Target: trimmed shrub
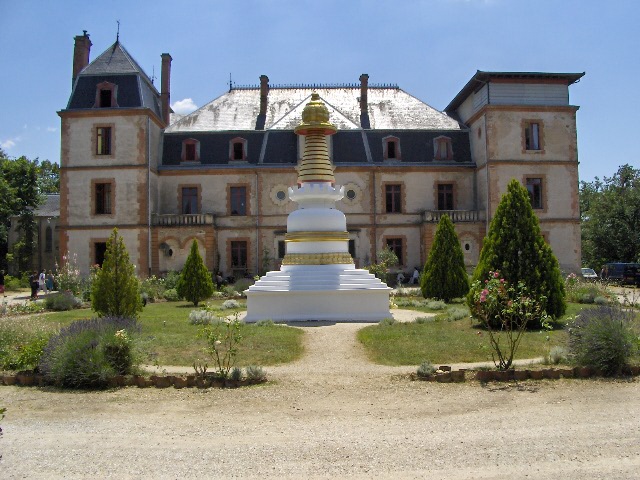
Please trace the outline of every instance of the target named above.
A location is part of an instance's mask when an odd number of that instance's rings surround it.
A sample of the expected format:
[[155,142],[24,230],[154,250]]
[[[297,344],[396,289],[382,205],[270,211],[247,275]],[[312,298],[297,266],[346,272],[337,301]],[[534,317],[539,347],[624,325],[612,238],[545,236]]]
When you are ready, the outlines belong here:
[[175,288],[171,288],[173,289],[169,289],[165,290],[164,295],[164,299],[171,302],[179,301],[180,297],[178,293]]
[[469,279],[465,268],[463,252],[452,221],[445,213],[441,218],[438,224],[431,249],[420,280],[422,295],[426,298],[434,298],[443,300],[447,302],[454,298],[466,295],[469,290]]
[[379,325],[382,326],[390,326],[395,324],[396,322],[396,320],[392,317],[388,317],[390,318],[387,318],[380,320]]
[[426,308],[432,310],[441,310],[445,309],[447,305],[444,301],[438,300],[431,300],[426,303]]
[[70,292],[64,292],[62,293],[56,293],[50,294],[45,297],[45,304],[47,310],[59,311],[66,311],[71,310],[75,308],[80,308],[82,305],[82,300],[76,297]]
[[566,362],[568,358],[568,352],[566,348],[559,346],[555,346],[550,349],[549,354],[545,358],[545,363],[550,364],[557,365]]
[[141,293],[148,301],[153,302],[164,297],[164,293],[166,289],[164,279],[156,277],[157,276],[153,275],[141,281],[140,285],[140,289]]
[[123,317],[102,317],[89,320],[82,320],[74,322],[49,339],[39,363],[39,368],[47,380],[61,387],[74,388],[103,388],[107,386],[108,379],[116,374],[128,374],[133,372],[137,362],[134,350],[134,335],[140,332],[140,326],[135,319]]
[[176,290],[180,296],[191,302],[197,307],[200,301],[207,299],[212,295],[214,288],[210,273],[208,271],[199,253],[197,240],[193,240],[190,252],[176,286]]
[[618,375],[638,350],[637,335],[634,331],[634,313],[612,306],[600,306],[592,309],[583,310],[570,325],[569,332],[569,350],[576,364],[582,366],[589,366],[601,370],[606,376]]
[[[491,222],[488,233],[484,240],[478,264],[473,275],[471,290],[467,296],[468,305],[471,309],[479,294],[474,288],[484,289],[483,283],[491,271],[498,271],[509,284],[515,286],[522,284],[537,301],[542,302],[542,310],[552,317],[557,318],[563,315],[566,309],[564,284],[557,259],[541,234],[538,220],[532,208],[528,191],[514,178],[508,185],[507,191],[503,196]],[[540,323],[533,320],[528,328],[540,328]]]
[[259,366],[252,365],[246,367],[245,370],[247,379],[253,381],[262,381],[266,380],[266,373],[263,368]]
[[200,309],[198,310],[192,310],[189,315],[189,323],[193,325],[206,325],[210,324],[218,318],[218,317],[208,310],[204,309]]
[[126,246],[122,237],[118,235],[118,231],[115,227],[108,241],[103,263],[101,268],[96,268],[91,287],[91,295],[92,309],[100,316],[127,317],[137,317],[142,310],[142,302],[140,292],[140,283],[135,274],[135,267],[130,261]]
[[46,331],[40,328],[34,328],[30,321],[26,322],[16,319],[4,319],[0,324],[0,369],[13,370],[31,370],[36,368],[38,364],[44,348],[48,341],[50,334]]
[[258,320],[255,324],[255,326],[260,327],[270,326],[274,326],[276,324],[270,319],[261,319],[263,320]]

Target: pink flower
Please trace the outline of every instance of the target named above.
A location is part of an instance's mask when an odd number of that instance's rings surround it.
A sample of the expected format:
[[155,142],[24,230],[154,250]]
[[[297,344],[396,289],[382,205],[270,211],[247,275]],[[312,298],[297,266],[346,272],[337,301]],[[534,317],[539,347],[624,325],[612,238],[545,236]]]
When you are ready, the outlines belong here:
[[499,272],[495,271],[497,272],[493,272],[493,276],[494,278],[498,278],[499,276]]
[[502,284],[506,282],[505,281],[502,277],[502,279],[500,279],[500,283]]
[[486,289],[485,289],[480,293],[485,296],[490,292]]

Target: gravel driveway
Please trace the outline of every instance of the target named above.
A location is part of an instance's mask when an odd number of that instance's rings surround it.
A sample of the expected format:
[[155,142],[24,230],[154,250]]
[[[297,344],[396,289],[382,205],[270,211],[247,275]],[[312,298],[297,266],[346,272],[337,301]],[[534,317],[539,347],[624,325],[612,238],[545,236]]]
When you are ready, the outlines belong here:
[[560,479],[640,479],[640,381],[568,380],[481,385],[476,382],[445,384],[409,381],[404,374],[414,371],[414,367],[381,367],[368,362],[354,335],[363,324],[316,324],[305,324],[306,353],[299,362],[267,369],[271,383],[236,390],[140,389],[134,387],[103,392],[57,392],[32,388],[0,387],[0,404],[8,408],[0,444],[0,478],[142,478],[165,479],[196,478],[299,478]]

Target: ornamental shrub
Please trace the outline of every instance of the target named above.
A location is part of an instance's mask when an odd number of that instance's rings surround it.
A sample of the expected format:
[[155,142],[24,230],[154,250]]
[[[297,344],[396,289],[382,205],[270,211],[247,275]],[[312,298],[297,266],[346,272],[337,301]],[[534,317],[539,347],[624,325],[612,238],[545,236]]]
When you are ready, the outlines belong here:
[[[514,178],[509,184],[491,222],[488,233],[484,240],[478,264],[471,280],[482,290],[482,285],[477,282],[488,278],[490,271],[498,271],[509,284],[514,286],[522,284],[533,298],[542,302],[542,309],[552,317],[557,318],[563,315],[566,309],[564,285],[558,262],[550,247],[541,235],[538,220],[532,209],[528,191]],[[470,309],[479,292],[472,287],[466,298]],[[536,328],[540,326],[538,322],[532,322],[529,327]]]
[[464,262],[464,256],[453,224],[448,215],[442,215],[435,233],[434,242],[430,250],[420,281],[422,295],[426,298],[434,298],[449,302],[454,298],[466,295],[469,290],[469,281]]
[[82,300],[76,297],[69,291],[67,291],[60,293],[53,293],[46,296],[44,300],[47,310],[60,311],[66,311],[71,310],[75,308],[80,308],[82,305]]
[[214,288],[210,273],[208,271],[199,253],[197,240],[194,240],[191,247],[190,253],[186,261],[176,286],[176,289],[179,295],[187,300],[192,302],[194,306],[198,306],[199,302],[208,298],[213,294]]
[[173,289],[169,289],[165,290],[164,295],[164,299],[170,302],[180,301],[180,297],[175,288],[171,288]]
[[92,309],[100,316],[129,317],[136,318],[143,307],[140,292],[140,283],[135,274],[135,267],[129,260],[129,256],[122,237],[118,235],[118,231],[115,227],[108,241],[104,259],[102,267],[96,267],[91,287],[91,295]]
[[109,378],[116,374],[128,374],[133,372],[137,362],[134,346],[134,338],[140,331],[140,326],[135,319],[123,317],[102,317],[89,320],[79,320],[60,330],[57,335],[52,336],[44,349],[39,365],[39,369],[47,380],[61,387],[74,388],[106,388]]
[[590,309],[584,309],[569,326],[569,338],[568,343],[570,354],[577,365],[593,367],[600,370],[607,376],[620,374],[629,361],[638,352],[638,339],[634,324],[635,312],[624,310],[617,306],[600,306]]

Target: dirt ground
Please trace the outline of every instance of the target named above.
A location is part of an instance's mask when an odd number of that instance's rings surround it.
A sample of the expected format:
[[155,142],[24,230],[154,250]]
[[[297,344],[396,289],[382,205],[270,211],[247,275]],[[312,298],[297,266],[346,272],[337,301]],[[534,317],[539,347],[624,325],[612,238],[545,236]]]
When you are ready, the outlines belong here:
[[356,332],[363,324],[312,324],[305,324],[306,354],[296,363],[267,369],[270,383],[248,388],[222,390],[127,388],[102,392],[65,392],[25,387],[0,387],[0,404],[9,410],[1,424],[5,434],[0,440],[0,478],[134,479],[224,478],[485,479],[640,479],[640,380],[565,380],[481,385],[475,381],[462,384],[438,384],[408,380],[407,375],[416,368],[376,366],[368,362],[356,339]]

